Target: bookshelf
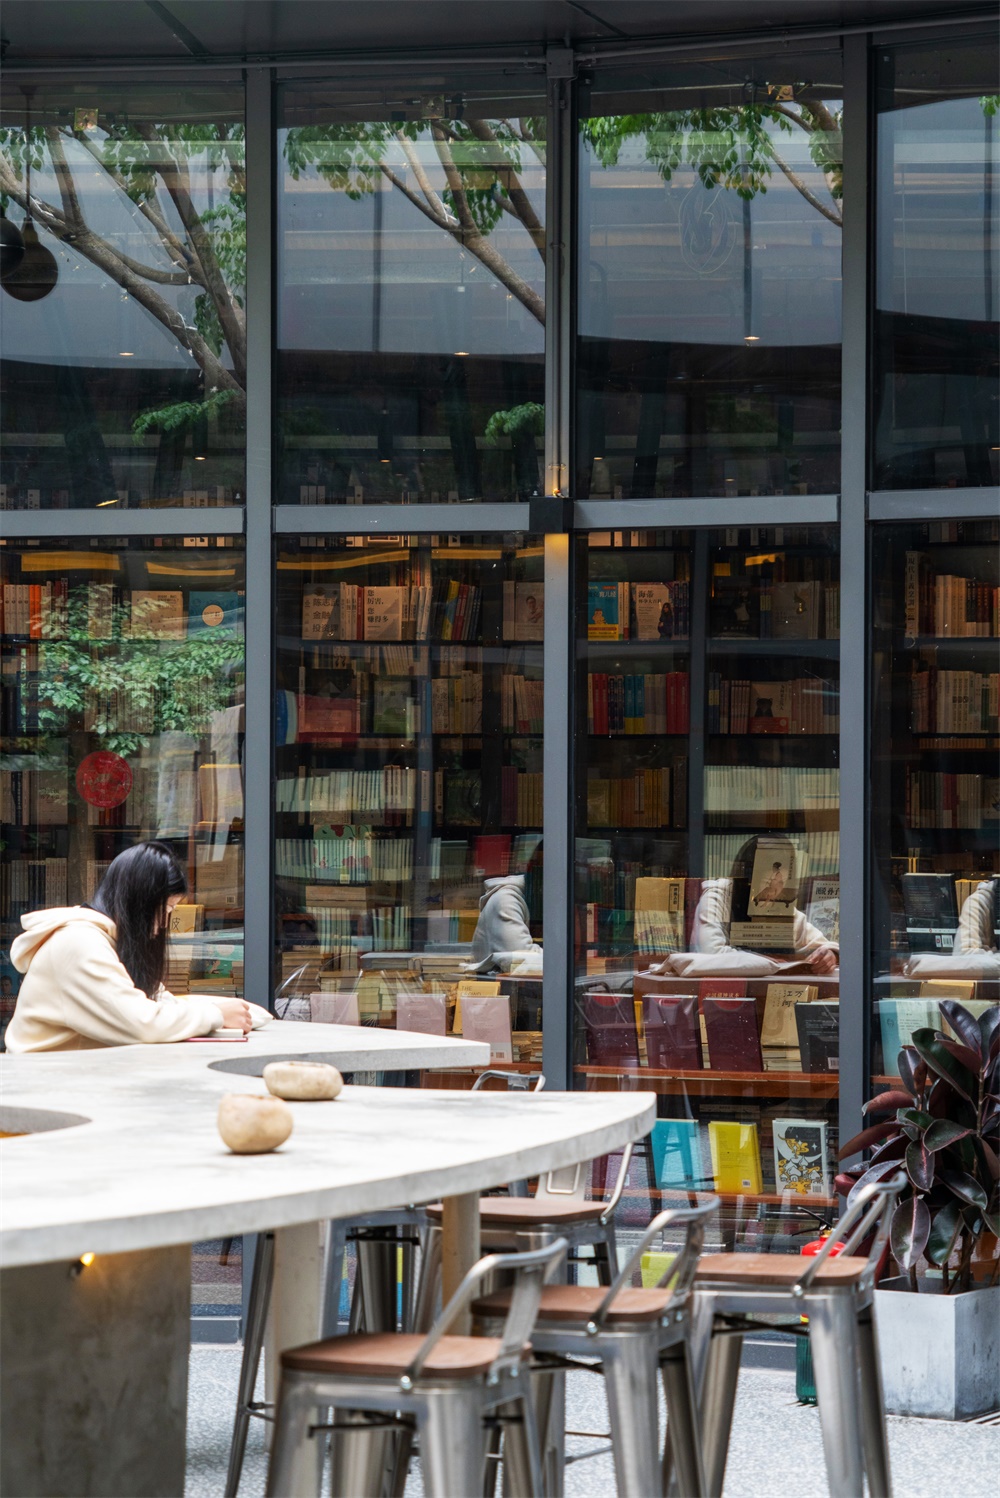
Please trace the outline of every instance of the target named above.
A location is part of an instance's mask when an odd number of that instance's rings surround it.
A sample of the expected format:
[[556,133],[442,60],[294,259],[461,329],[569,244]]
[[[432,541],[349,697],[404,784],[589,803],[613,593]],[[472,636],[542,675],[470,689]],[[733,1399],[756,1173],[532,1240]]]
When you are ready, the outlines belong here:
[[[122,543],[52,542],[45,548],[8,542],[2,552],[2,699],[0,709],[6,752],[0,775],[0,812],[6,829],[1,863],[4,950],[27,910],[89,901],[111,859],[138,839],[158,837],[169,843],[188,870],[189,896],[183,942],[171,943],[169,983],[175,991],[242,992],[243,842],[242,748],[243,636],[243,556],[231,538],[214,538],[195,548],[157,541]],[[3,975],[15,990],[20,979],[5,956]]]

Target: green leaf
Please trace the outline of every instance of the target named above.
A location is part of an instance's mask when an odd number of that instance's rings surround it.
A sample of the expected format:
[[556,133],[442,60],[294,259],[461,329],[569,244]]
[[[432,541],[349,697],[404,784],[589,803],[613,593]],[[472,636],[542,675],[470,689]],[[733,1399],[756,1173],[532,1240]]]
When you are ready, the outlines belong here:
[[984,1212],[987,1210],[989,1203],[987,1193],[975,1179],[966,1173],[943,1168],[939,1173],[939,1179],[959,1200]]
[[922,1140],[917,1140],[908,1146],[905,1156],[905,1166],[908,1177],[918,1191],[925,1192],[930,1190],[934,1180],[935,1164],[933,1156],[926,1148]]
[[920,1057],[934,1073],[946,1082],[968,1102],[973,1103],[978,1089],[978,1077],[954,1057],[947,1045],[935,1031],[929,1028],[921,1028],[914,1032],[912,1038],[913,1045]]
[[914,1195],[898,1203],[893,1215],[890,1231],[890,1244],[893,1255],[903,1270],[907,1271],[918,1262],[928,1241],[931,1227],[931,1217],[927,1204],[919,1196]]
[[924,1136],[924,1145],[928,1151],[935,1152],[969,1136],[974,1131],[948,1119],[938,1119],[929,1125]]
[[963,1221],[960,1208],[956,1202],[950,1201],[934,1212],[932,1225],[925,1250],[926,1258],[933,1263],[939,1265],[946,1263],[950,1256]]

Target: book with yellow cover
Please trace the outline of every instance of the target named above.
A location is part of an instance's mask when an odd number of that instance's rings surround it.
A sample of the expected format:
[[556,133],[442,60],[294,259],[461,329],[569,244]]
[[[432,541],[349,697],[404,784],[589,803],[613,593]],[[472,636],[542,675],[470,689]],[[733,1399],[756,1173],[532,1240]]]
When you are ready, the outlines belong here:
[[638,952],[648,954],[678,951],[684,948],[684,924],[685,880],[681,878],[643,877],[635,880],[635,945]]
[[758,1131],[756,1124],[721,1121],[710,1121],[708,1131],[715,1191],[732,1194],[760,1194],[762,1190],[762,1173]]
[[456,1004],[453,1025],[453,1034],[458,1035],[462,1034],[462,1002],[464,997],[494,997],[500,993],[500,981],[486,980],[463,979],[457,984],[456,995]]
[[798,1038],[795,1016],[795,1004],[814,1001],[818,996],[818,987],[814,985],[769,983],[767,987],[761,1034],[761,1042],[764,1047],[775,1046],[798,1049]]

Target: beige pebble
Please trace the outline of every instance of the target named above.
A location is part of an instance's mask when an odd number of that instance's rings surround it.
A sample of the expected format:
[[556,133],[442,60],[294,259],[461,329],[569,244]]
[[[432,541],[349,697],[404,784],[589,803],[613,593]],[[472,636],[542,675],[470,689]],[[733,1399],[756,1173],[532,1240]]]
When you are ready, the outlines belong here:
[[330,1064],[301,1061],[276,1061],[265,1065],[263,1072],[263,1078],[270,1092],[277,1097],[290,1100],[329,1100],[337,1097],[343,1086],[343,1077],[337,1069]]
[[293,1113],[286,1103],[274,1096],[254,1094],[227,1094],[221,1100],[218,1112],[217,1127],[224,1142],[234,1153],[247,1154],[267,1152],[275,1149],[287,1140],[293,1129]]

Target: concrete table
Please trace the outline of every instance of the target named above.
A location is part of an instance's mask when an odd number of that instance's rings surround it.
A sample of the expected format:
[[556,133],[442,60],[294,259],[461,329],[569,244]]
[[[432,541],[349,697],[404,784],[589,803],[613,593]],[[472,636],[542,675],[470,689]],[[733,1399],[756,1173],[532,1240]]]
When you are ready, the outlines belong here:
[[[542,1094],[349,1088],[335,1102],[294,1104],[296,1130],[279,1152],[235,1157],[221,1144],[214,1120],[223,1093],[260,1091],[261,1082],[228,1067],[287,1054],[329,1056],[345,1069],[385,1069],[388,1049],[407,1066],[482,1065],[481,1047],[432,1037],[283,1023],[258,1032],[245,1046],[220,1043],[121,1048],[47,1056],[4,1057],[0,1065],[0,1128],[42,1130],[0,1143],[0,1320],[5,1435],[0,1490],[13,1498],[128,1494],[132,1498],[176,1498],[183,1490],[191,1242],[206,1238],[277,1229],[273,1311],[279,1348],[317,1335],[319,1223],[439,1197],[446,1199],[451,1282],[479,1254],[476,1198],[481,1190],[608,1152],[644,1135],[654,1122],[655,1098],[644,1094]],[[438,1059],[419,1054],[426,1043]]]

